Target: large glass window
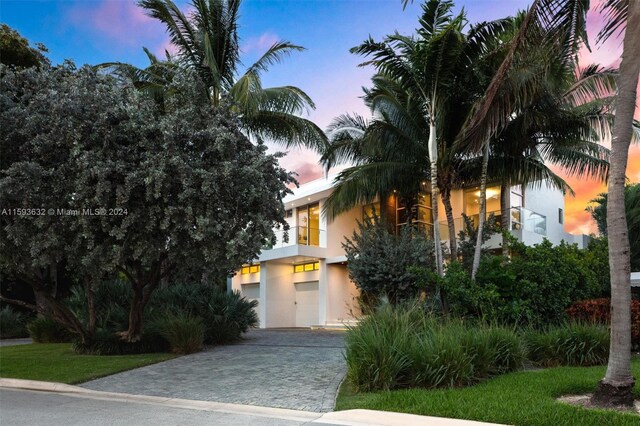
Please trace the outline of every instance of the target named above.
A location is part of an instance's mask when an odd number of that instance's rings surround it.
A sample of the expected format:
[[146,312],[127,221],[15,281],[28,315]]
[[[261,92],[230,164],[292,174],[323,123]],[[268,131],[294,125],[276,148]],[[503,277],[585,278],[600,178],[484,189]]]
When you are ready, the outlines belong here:
[[298,238],[298,244],[306,245],[319,246],[320,224],[320,210],[318,202],[309,205],[297,208]]
[[[464,203],[463,210],[466,215],[471,218],[477,227],[480,209],[480,188],[464,189]],[[495,186],[486,188],[486,210],[487,218],[491,213],[499,220],[501,212],[500,193],[500,186]]]

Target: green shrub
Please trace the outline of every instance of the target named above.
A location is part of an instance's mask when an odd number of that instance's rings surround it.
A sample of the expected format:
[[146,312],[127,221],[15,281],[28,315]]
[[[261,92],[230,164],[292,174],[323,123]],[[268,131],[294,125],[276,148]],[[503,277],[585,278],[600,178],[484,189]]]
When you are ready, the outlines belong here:
[[10,338],[28,337],[28,332],[26,328],[27,315],[14,309],[8,305],[0,309],[0,338],[6,339]]
[[487,340],[490,347],[495,351],[492,365],[490,371],[491,375],[498,374],[502,374],[518,370],[522,368],[526,359],[526,348],[522,341],[520,336],[512,329],[505,328],[494,326],[480,330],[480,333],[484,334],[483,339]]
[[48,317],[38,317],[27,324],[27,329],[32,340],[37,343],[62,343],[71,341],[71,337],[68,331],[64,327],[54,320]]
[[[188,316],[201,318],[204,329],[204,343],[209,344],[222,344],[236,341],[250,329],[258,326],[259,321],[256,311],[257,301],[249,301],[236,292],[230,294],[218,287],[204,284],[182,285],[172,285],[155,291],[144,311],[143,337],[139,343],[118,342],[116,334],[128,328],[128,308],[130,301],[130,286],[124,281],[116,280],[103,283],[95,290],[94,299],[98,329],[102,330],[92,341],[84,344],[76,343],[78,351],[88,353],[101,353],[105,354],[154,352],[169,348],[163,328],[167,315],[181,317]],[[84,287],[75,287],[67,303],[70,308],[84,323],[88,323],[85,292]],[[133,348],[139,344],[140,349]]]
[[544,367],[565,366],[589,366],[605,364],[608,360],[609,344],[609,332],[605,326],[588,324],[568,323],[543,330],[530,330],[524,334],[527,347],[529,360],[536,365]]
[[566,310],[572,302],[599,295],[602,290],[595,271],[600,269],[591,266],[593,253],[578,249],[576,245],[561,244],[554,247],[548,240],[529,248],[511,237],[509,244],[512,255],[510,259],[499,256],[483,256],[474,283],[461,267],[454,262],[450,265],[445,276],[442,280],[443,286],[448,292],[451,310],[457,316],[475,317],[500,323],[515,324],[526,324],[538,327],[548,324],[557,324],[567,320]]
[[470,334],[460,327],[456,326],[448,326],[439,330],[435,329],[414,336],[414,344],[410,348],[409,358],[410,362],[409,369],[409,375],[413,380],[409,383],[413,386],[428,387],[443,387],[462,386],[473,382],[475,375],[474,356],[476,352],[476,342]]
[[349,329],[345,339],[345,357],[347,365],[347,378],[358,391],[368,391],[382,389],[386,390],[396,388],[408,384],[409,376],[408,368],[410,364],[409,351],[411,347],[414,323],[409,310],[394,309],[386,303],[371,315],[361,320],[357,326]]
[[170,315],[162,321],[161,330],[161,334],[168,342],[173,353],[182,354],[190,354],[201,350],[203,346],[204,336],[204,327],[201,319],[199,318],[183,314],[179,315]]
[[81,354],[102,355],[124,355],[148,353],[161,352],[167,352],[169,349],[169,344],[164,338],[151,327],[152,330],[144,331],[140,341],[136,342],[127,342],[122,340],[120,335],[110,330],[101,329],[97,329],[90,341],[83,343],[79,341],[73,341],[73,347],[74,351]]
[[259,322],[255,309],[258,301],[248,301],[238,292],[229,293],[214,286],[199,284],[192,285],[174,285],[156,291],[149,304],[148,309],[149,313],[158,312],[168,312],[177,315],[188,314],[202,319],[204,327],[204,344],[222,344],[236,341],[250,329],[258,326]]
[[407,387],[448,387],[468,385],[494,375],[516,370],[523,366],[525,349],[515,331],[505,328],[480,324],[466,323],[459,320],[444,321],[433,316],[417,303],[396,306],[386,305],[381,307],[348,331],[345,341],[346,345],[347,378],[356,389],[366,391]]
[[359,290],[370,297],[375,298],[386,296],[394,303],[416,297],[418,292],[418,278],[411,267],[419,267],[433,270],[434,260],[434,245],[432,241],[427,239],[423,232],[416,232],[411,226],[404,226],[397,235],[390,233],[386,224],[375,217],[365,219],[364,223],[358,222],[358,230],[342,244],[348,263],[349,276]]
[[[110,280],[102,283],[94,290],[94,304],[96,315],[96,327],[100,329],[109,330],[115,332],[126,330],[128,326],[129,310],[129,306],[131,298],[131,286],[122,280]],[[76,286],[71,289],[71,293],[69,297],[66,301],[67,305],[78,318],[86,325],[88,324],[88,314],[86,306],[86,299],[85,288],[82,286]]]

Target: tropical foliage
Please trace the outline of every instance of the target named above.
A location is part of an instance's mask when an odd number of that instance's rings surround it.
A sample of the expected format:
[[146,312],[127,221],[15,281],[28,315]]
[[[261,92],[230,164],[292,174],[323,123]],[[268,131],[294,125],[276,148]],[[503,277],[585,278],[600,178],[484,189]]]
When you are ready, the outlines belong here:
[[[625,196],[624,201],[625,213],[628,230],[628,234],[630,246],[630,265],[632,271],[640,271],[640,183],[630,184],[625,187]],[[603,193],[591,201],[592,205],[586,208],[591,214],[597,225],[600,235],[605,237],[608,235],[607,228],[607,202],[608,198],[607,193]]]
[[349,277],[360,291],[363,300],[369,300],[374,303],[382,297],[386,297],[394,304],[410,298],[416,297],[419,289],[417,276],[412,269],[416,267],[433,270],[433,243],[425,238],[423,234],[410,227],[405,227],[396,235],[389,232],[388,227],[375,217],[365,219],[364,223],[358,223],[358,230],[353,233],[351,239],[345,238],[343,245],[348,263]]
[[199,80],[202,89],[195,95],[206,98],[212,107],[216,107],[225,101],[241,119],[243,131],[250,136],[275,141],[287,147],[304,146],[321,149],[326,139],[324,133],[312,122],[300,116],[316,107],[305,91],[293,86],[263,88],[261,75],[292,53],[305,50],[300,46],[284,41],[274,43],[257,62],[247,68],[243,74],[239,74],[240,54],[238,27],[240,0],[216,0],[212,1],[192,0],[188,12],[184,12],[171,0],[140,0],[138,4],[152,17],[163,23],[177,52],[173,55],[167,54],[166,60],[160,60],[145,49],[151,65],[144,69],[118,62],[101,64],[100,68],[110,68],[116,76],[150,94],[161,104],[173,93],[175,88],[171,83],[177,74],[187,72]]
[[285,225],[282,199],[289,191],[290,175],[277,165],[277,155],[268,155],[264,143],[253,143],[239,131],[238,118],[223,106],[214,109],[194,94],[204,88],[185,76],[175,81],[176,95],[169,98],[169,113],[161,113],[153,101],[88,68],[76,69],[71,63],[54,68],[14,70],[3,68],[0,86],[1,117],[0,147],[9,154],[3,158],[0,194],[3,208],[38,207],[37,215],[2,215],[1,242],[3,272],[29,283],[35,293],[41,313],[51,316],[85,341],[89,341],[97,321],[82,322],[50,291],[56,286],[57,270],[72,270],[77,283],[86,287],[88,313],[93,312],[92,295],[103,278],[123,273],[132,288],[128,324],[123,338],[134,342],[141,338],[143,311],[160,282],[173,274],[191,282],[218,281],[256,255],[273,236],[273,227]]

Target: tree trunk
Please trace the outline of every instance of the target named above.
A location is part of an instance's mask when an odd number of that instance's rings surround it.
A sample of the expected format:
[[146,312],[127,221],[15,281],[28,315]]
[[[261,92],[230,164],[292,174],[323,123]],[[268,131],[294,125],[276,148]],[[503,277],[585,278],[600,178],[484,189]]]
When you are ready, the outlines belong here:
[[429,143],[428,147],[429,151],[431,176],[432,206],[433,231],[435,254],[436,269],[438,276],[443,276],[443,259],[439,226],[438,219],[438,196],[437,161],[437,148],[436,127],[432,114],[430,121],[430,128]]
[[90,336],[85,330],[83,326],[76,316],[63,304],[51,296],[49,286],[42,285],[32,286],[37,300],[39,300],[44,310],[40,311],[40,304],[38,307],[39,313],[52,318],[57,322],[63,326],[70,332],[80,337],[82,342],[86,343]]
[[140,340],[142,334],[143,314],[145,306],[144,298],[144,284],[133,283],[133,297],[130,308],[128,329],[123,336],[124,339],[129,342],[136,342]]
[[455,225],[451,203],[451,192],[450,188],[443,188],[441,196],[445,211],[446,215],[447,222],[449,235],[450,253],[450,257],[451,261],[457,260],[457,241],[456,236]]
[[483,151],[480,191],[480,209],[478,223],[477,236],[472,268],[472,279],[475,279],[476,274],[479,267],[480,260],[483,241],[483,231],[486,213],[486,192],[489,151],[489,143],[488,140],[485,144]]
[[85,277],[85,290],[87,306],[88,316],[88,320],[87,331],[91,336],[95,332],[96,326],[96,313],[95,309],[94,296],[93,279],[89,277]]
[[509,256],[509,252],[508,239],[505,235],[510,232],[510,225],[509,227],[510,219],[510,185],[504,180],[501,185],[501,193],[500,197],[501,207],[501,225],[503,233],[502,240],[502,254],[505,258]]
[[610,272],[611,276],[611,329],[610,352],[607,370],[604,378],[600,381],[591,401],[594,405],[602,406],[633,405],[632,389],[635,383],[631,370],[631,335],[630,328],[631,320],[630,303],[631,299],[630,280],[630,248],[624,203],[625,175],[632,132],[632,123],[636,100],[636,91],[640,69],[640,1],[629,1],[628,6],[628,14],[622,59],[619,71],[614,125],[610,161],[607,212],[607,222]]

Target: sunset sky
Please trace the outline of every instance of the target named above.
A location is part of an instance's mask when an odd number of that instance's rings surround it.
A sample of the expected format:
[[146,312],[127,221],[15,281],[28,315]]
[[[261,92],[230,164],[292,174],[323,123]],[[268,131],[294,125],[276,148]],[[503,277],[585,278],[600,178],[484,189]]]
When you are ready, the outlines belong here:
[[[363,60],[347,51],[371,35],[376,40],[396,30],[403,34],[411,34],[417,25],[421,2],[415,2],[403,11],[400,0],[246,0],[241,7],[240,30],[243,63],[250,66],[274,41],[285,40],[304,46],[307,50],[294,55],[265,74],[263,81],[264,86],[294,85],[304,89],[318,106],[308,116],[324,129],[336,115],[355,111],[366,116],[368,112],[361,101],[362,87],[368,85],[373,70],[356,66]],[[142,46],[158,54],[172,49],[162,24],[146,16],[133,0],[64,0],[58,1],[0,0],[0,21],[16,29],[33,43],[42,42],[50,49],[49,57],[55,64],[70,58],[78,64],[121,61],[144,67],[147,63]],[[590,233],[596,230],[585,208],[588,202],[606,189],[604,185],[592,180],[568,178],[577,196],[566,198],[566,230],[575,233]],[[588,29],[592,51],[581,50],[581,64],[597,63],[612,67],[619,66],[622,38],[612,39],[603,45],[595,45],[595,37],[601,25],[601,16],[596,12],[589,12]],[[469,21],[473,23],[507,16],[527,7],[529,0],[468,0],[455,2],[458,8],[464,7]],[[317,163],[317,155],[307,151],[291,151],[282,161],[283,166],[300,174],[298,180],[302,183],[321,176],[322,172]],[[631,147],[627,177],[633,182],[640,182],[640,144]],[[188,1],[178,1],[184,8],[188,8]],[[591,0],[592,11],[600,2]],[[640,120],[640,111],[637,107],[636,118]]]

